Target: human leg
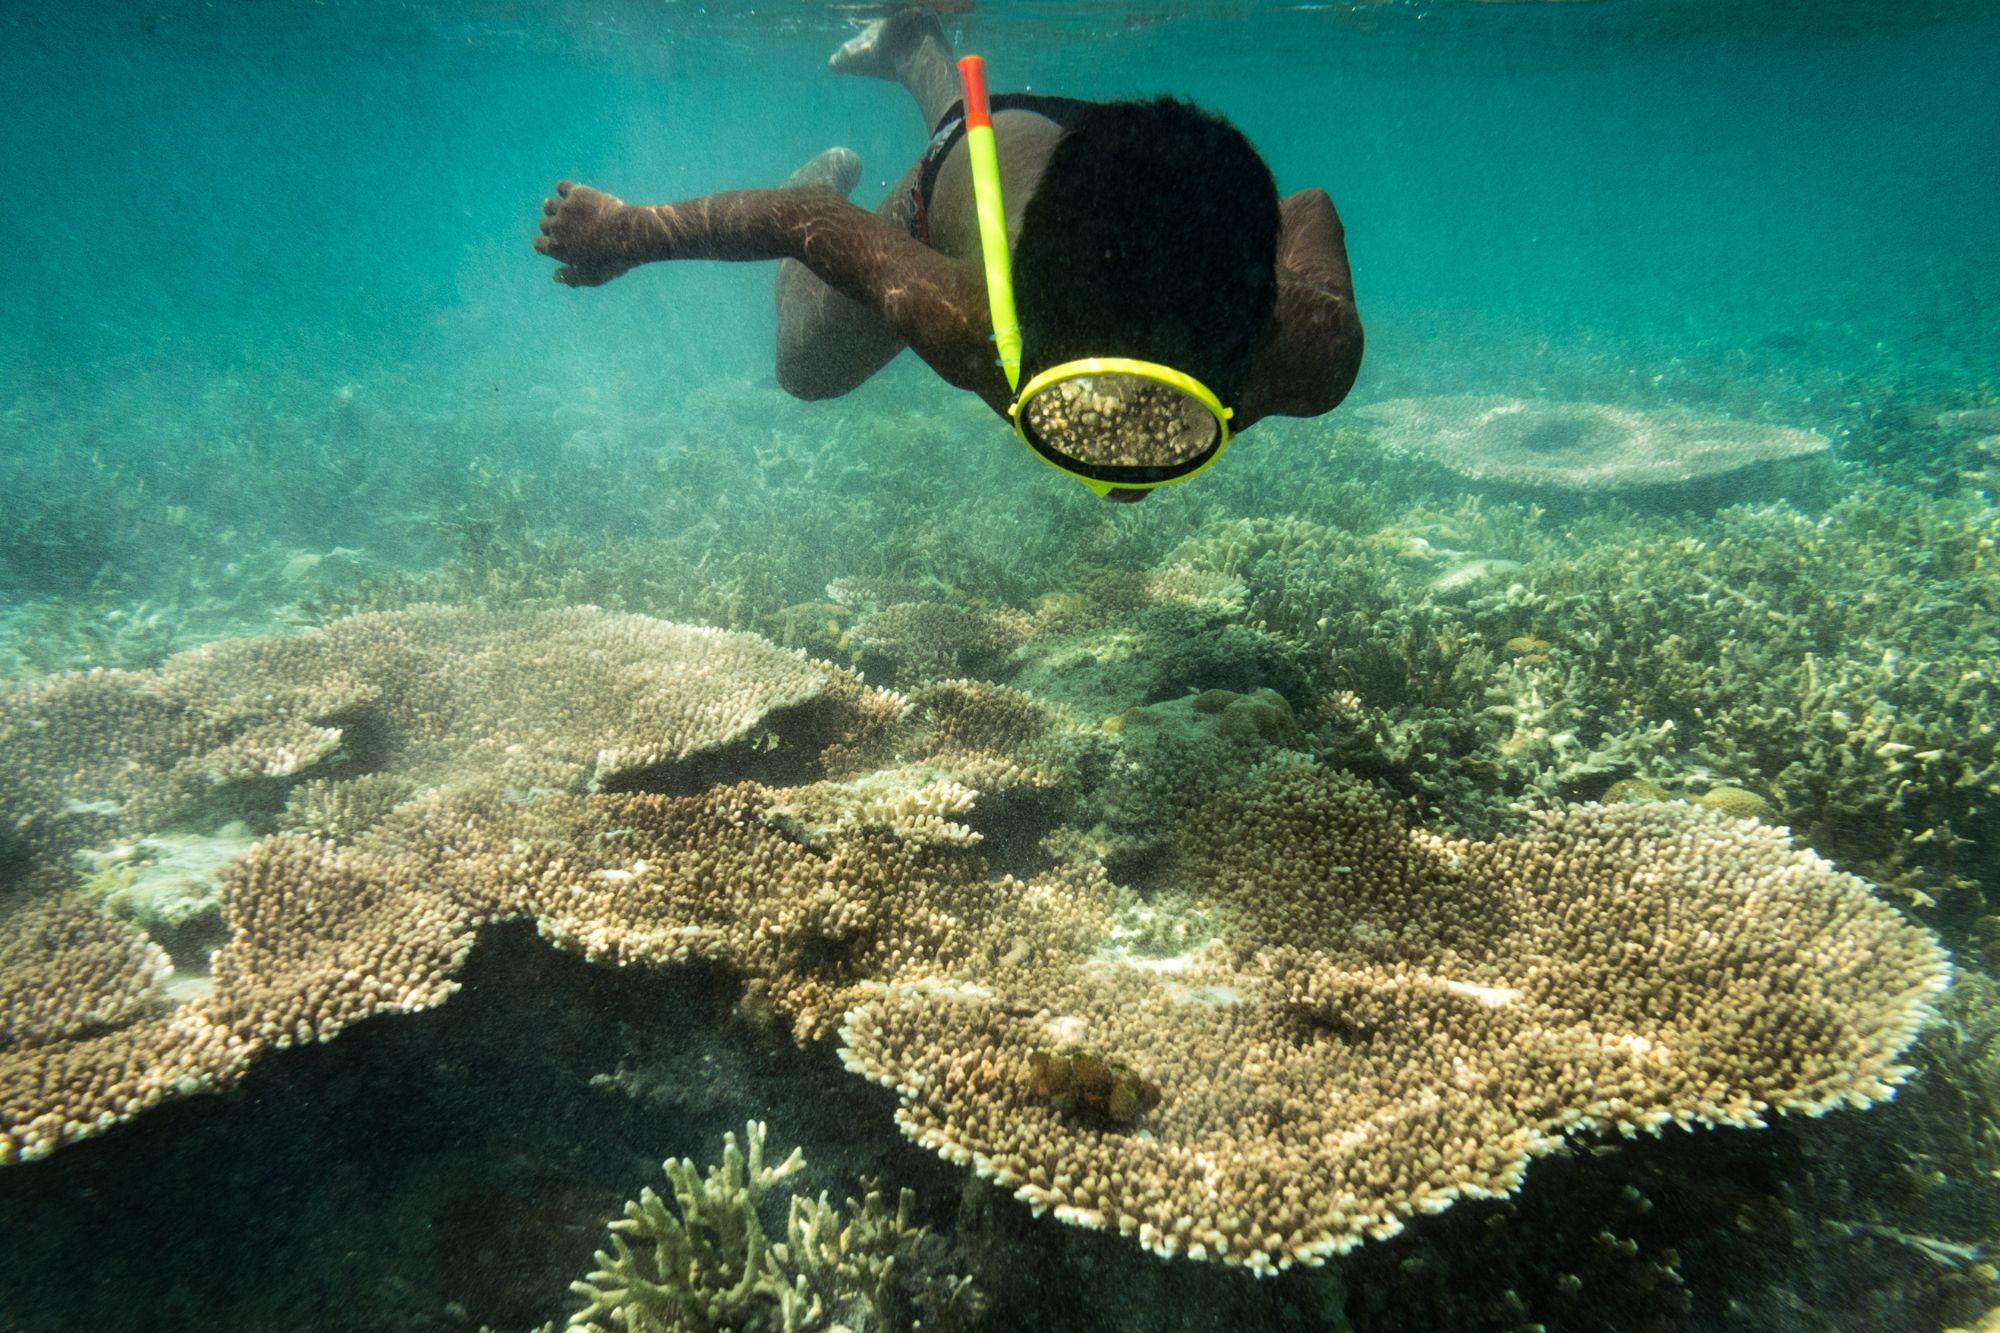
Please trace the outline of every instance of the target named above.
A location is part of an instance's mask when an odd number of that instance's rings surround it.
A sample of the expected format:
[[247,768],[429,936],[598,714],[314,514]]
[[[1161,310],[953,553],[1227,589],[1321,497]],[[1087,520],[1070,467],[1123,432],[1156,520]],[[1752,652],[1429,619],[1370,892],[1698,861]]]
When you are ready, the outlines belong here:
[[[901,338],[883,317],[831,288],[797,260],[780,262],[776,285],[778,321],[777,374],[781,387],[798,399],[816,400],[842,396],[868,379],[904,347]],[[860,159],[846,147],[825,150],[792,174],[787,187],[825,186],[845,196],[857,185],[861,171]],[[892,193],[881,211],[886,213],[907,189],[907,185]]]
[[873,22],[835,52],[828,64],[833,71],[901,83],[916,101],[929,133],[960,96],[955,60],[937,15],[928,8],[912,6]]
[[[902,341],[885,319],[830,288],[797,261],[781,262],[775,287],[779,322],[777,373],[781,386],[796,397],[811,400],[842,396],[872,376],[903,347]],[[838,50],[828,63],[833,71],[900,82],[917,102],[928,132],[958,96],[954,59],[936,15],[927,8],[911,7],[874,22]],[[847,195],[860,177],[860,160],[845,149],[829,149],[799,169],[787,183],[791,186],[825,185]],[[900,226],[906,226],[915,167],[887,195],[877,213]]]
[[817,185],[826,186],[844,197],[848,197],[859,182],[862,166],[859,156],[847,148],[838,146],[824,150],[792,173],[785,183],[786,189]]

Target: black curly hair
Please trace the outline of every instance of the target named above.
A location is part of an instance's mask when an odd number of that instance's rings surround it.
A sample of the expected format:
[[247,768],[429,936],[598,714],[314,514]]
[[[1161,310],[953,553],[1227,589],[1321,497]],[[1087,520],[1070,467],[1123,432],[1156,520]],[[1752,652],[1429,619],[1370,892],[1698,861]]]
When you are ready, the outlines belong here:
[[1013,257],[1014,288],[1024,343],[1024,377],[1055,364],[1087,356],[1125,356],[1156,361],[1194,375],[1227,403],[1237,402],[1251,358],[1268,334],[1276,295],[1275,255],[1280,223],[1277,188],[1269,168],[1244,135],[1227,121],[1184,100],[1166,97],[1089,106],[1071,119],[1023,213]]

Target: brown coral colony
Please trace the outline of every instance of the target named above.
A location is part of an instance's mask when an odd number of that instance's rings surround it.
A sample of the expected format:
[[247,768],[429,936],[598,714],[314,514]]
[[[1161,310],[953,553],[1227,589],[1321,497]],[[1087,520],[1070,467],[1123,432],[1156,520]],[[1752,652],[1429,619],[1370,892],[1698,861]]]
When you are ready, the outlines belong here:
[[[1122,947],[1115,888],[1095,860],[1059,860],[1025,879],[992,873],[979,822],[1010,794],[1052,789],[1051,738],[1102,734],[1017,689],[945,680],[904,699],[754,638],[590,611],[498,616],[420,607],[185,655],[150,673],[100,673],[0,694],[0,738],[36,756],[0,780],[0,809],[32,857],[0,945],[0,1158],[35,1158],[182,1094],[229,1086],[262,1053],[445,1001],[483,923],[526,918],[553,944],[617,966],[708,959],[731,969],[806,1042],[838,1033],[847,1067],[895,1091],[903,1133],[1071,1223],[1118,1230],[1150,1249],[1270,1271],[1323,1259],[1459,1199],[1512,1191],[1530,1162],[1576,1132],[1736,1123],[1882,1099],[1907,1072],[1899,1060],[1948,974],[1939,945],[1849,877],[1765,825],[1681,802],[1571,807],[1493,841],[1453,840],[1408,824],[1363,783],[1295,756],[1218,783],[1169,849],[1165,879],[1211,909],[1218,928],[1169,958]],[[139,930],[67,891],[69,852],[160,827],[224,794],[285,826],[222,871],[221,908],[229,933],[193,998],[167,1000],[170,959]]]

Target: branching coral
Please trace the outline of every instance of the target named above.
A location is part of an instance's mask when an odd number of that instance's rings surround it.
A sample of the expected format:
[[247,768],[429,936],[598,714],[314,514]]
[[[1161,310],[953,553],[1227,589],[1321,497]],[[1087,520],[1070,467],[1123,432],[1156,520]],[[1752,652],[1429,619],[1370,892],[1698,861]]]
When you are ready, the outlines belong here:
[[[1989,508],[1925,502],[1878,489],[1863,491],[1817,521],[1782,506],[1730,511],[1704,536],[1636,535],[1528,566],[1510,592],[1473,599],[1469,620],[1490,638],[1539,626],[1551,641],[1548,666],[1534,670],[1585,725],[1592,745],[1667,729],[1671,740],[1646,747],[1692,775],[1762,791],[1777,799],[1776,815],[1821,850],[1920,903],[1984,878],[2000,787],[2000,746],[1992,720],[2000,706],[2000,667],[1990,643],[2000,626],[1999,533]],[[1961,892],[1958,910],[1970,910],[1978,898]]]
[[606,1333],[606,1323],[628,1333],[799,1333],[845,1328],[856,1333],[887,1333],[891,1330],[970,1328],[980,1313],[980,1299],[967,1279],[937,1269],[926,1229],[909,1220],[914,1196],[903,1189],[893,1210],[877,1190],[837,1208],[824,1196],[791,1195],[781,1240],[770,1237],[758,1209],[767,1195],[806,1166],[798,1148],[774,1166],[765,1162],[766,1125],[749,1121],[741,1145],[733,1133],[725,1135],[722,1160],[703,1174],[691,1159],[670,1159],[662,1165],[671,1187],[671,1205],[648,1187],[611,1226],[613,1252],[597,1252],[598,1269],[571,1288],[590,1302],[569,1323],[590,1333]]

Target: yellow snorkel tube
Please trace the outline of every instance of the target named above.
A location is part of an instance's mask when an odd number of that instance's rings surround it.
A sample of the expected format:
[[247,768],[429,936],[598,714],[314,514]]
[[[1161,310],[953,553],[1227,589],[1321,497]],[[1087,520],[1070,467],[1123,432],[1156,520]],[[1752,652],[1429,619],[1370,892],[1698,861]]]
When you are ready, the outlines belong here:
[[976,212],[984,265],[989,308],[998,358],[1011,391],[1019,388],[1022,341],[1013,299],[1010,255],[998,164],[982,57],[969,54],[958,61],[964,92],[965,137],[974,188]]
[[[1041,371],[1023,388],[1020,382],[1022,342],[1013,296],[1010,253],[995,141],[982,56],[968,55],[958,61],[964,93],[964,132],[973,186],[991,323],[998,361],[1015,398],[1007,410],[1018,437],[1043,461],[1078,480],[1101,497],[1115,490],[1146,490],[1187,479],[1214,464],[1229,441],[1232,412],[1203,383],[1172,367],[1132,358],[1092,357],[1066,362]],[[1033,414],[1043,422],[1058,421],[1069,415],[1094,424],[1106,400],[1098,394],[1100,385],[1137,384],[1155,421],[1161,418],[1161,398],[1172,399],[1182,423],[1170,432],[1181,444],[1163,461],[1133,461],[1112,451],[1109,460],[1081,457],[1072,439],[1032,420],[1027,405],[1052,389],[1071,398]]]

